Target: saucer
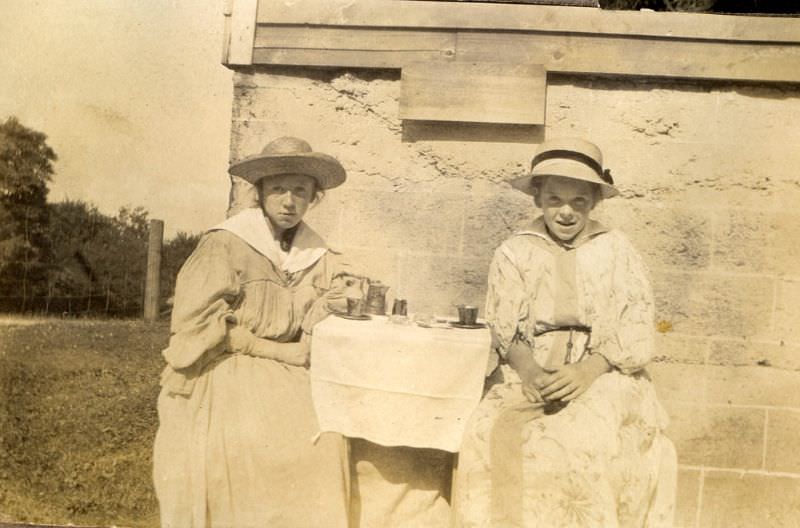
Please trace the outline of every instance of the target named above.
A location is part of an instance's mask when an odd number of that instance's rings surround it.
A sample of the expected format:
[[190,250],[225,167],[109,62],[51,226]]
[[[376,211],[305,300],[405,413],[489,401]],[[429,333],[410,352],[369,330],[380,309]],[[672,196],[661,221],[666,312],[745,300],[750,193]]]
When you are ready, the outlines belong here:
[[483,323],[467,324],[463,324],[456,321],[452,321],[448,323],[453,327],[461,329],[479,329],[486,328],[486,325]]
[[367,314],[358,315],[354,315],[342,314],[336,313],[335,315],[339,317],[351,320],[363,321],[372,319],[371,318],[371,316]]

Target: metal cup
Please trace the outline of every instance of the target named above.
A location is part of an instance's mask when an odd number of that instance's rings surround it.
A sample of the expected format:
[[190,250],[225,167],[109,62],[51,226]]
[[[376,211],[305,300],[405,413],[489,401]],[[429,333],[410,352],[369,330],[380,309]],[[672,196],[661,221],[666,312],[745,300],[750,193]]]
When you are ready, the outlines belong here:
[[392,315],[396,315],[407,316],[407,301],[404,299],[395,299],[393,305],[392,311]]
[[347,298],[347,315],[352,316],[359,317],[363,316],[364,308],[364,300],[360,298]]
[[474,306],[466,305],[458,305],[457,308],[458,310],[459,324],[467,326],[473,326],[477,323],[478,307]]

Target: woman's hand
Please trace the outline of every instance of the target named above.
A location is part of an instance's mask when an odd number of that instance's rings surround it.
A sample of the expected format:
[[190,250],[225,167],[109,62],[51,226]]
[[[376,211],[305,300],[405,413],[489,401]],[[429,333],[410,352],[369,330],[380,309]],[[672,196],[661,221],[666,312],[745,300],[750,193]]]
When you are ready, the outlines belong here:
[[330,288],[325,294],[327,309],[332,312],[343,313],[347,313],[347,298],[357,298],[362,299],[366,297],[366,292],[369,282],[367,278],[355,275],[347,274],[340,274],[332,280]]
[[543,406],[546,402],[539,389],[539,383],[542,377],[545,373],[543,369],[534,363],[534,366],[530,367],[524,371],[519,373],[522,383],[522,392],[529,402],[530,402],[536,406]]
[[309,362],[310,350],[310,339],[302,339],[298,342],[284,343],[258,337],[248,330],[238,325],[230,328],[226,340],[226,347],[229,352],[242,354],[279,361],[293,366],[307,366]]
[[509,363],[519,375],[522,382],[522,391],[524,396],[532,403],[536,405],[544,405],[545,401],[540,391],[542,376],[546,374],[533,358],[533,354],[529,345],[519,341],[515,341],[509,347],[507,351],[507,358]]
[[279,361],[295,366],[308,367],[310,363],[310,340],[302,338],[299,342],[293,343],[276,343],[278,349],[278,353],[275,358]]
[[578,362],[565,365],[552,369],[544,369],[547,373],[540,381],[540,394],[548,400],[554,400],[569,401],[573,400],[585,392],[598,376],[610,371],[611,367],[603,356],[598,354],[592,354],[587,358]]

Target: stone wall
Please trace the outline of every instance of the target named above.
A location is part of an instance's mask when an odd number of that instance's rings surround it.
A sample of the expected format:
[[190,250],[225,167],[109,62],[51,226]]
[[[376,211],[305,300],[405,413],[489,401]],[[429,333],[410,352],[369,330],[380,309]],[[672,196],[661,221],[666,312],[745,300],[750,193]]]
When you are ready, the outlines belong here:
[[[525,171],[536,145],[546,137],[577,135],[592,139],[602,147],[623,195],[600,206],[601,218],[628,233],[650,266],[658,306],[658,357],[650,369],[672,418],[669,434],[678,448],[680,465],[678,526],[721,526],[792,525],[800,521],[800,448],[800,311],[794,307],[800,296],[800,213],[791,205],[800,203],[800,126],[800,88],[622,80],[551,76],[548,82],[546,127],[531,127],[402,123],[398,116],[399,79],[396,73],[257,70],[236,74],[231,153],[232,160],[258,152],[267,141],[281,135],[296,135],[340,159],[349,172],[348,184],[330,192],[309,215],[309,222],[374,277],[394,287],[391,293],[408,299],[410,311],[448,314],[459,301],[482,304],[489,261],[497,244],[536,215],[531,199],[512,191],[502,180]],[[251,199],[245,184],[234,189],[238,207]]]

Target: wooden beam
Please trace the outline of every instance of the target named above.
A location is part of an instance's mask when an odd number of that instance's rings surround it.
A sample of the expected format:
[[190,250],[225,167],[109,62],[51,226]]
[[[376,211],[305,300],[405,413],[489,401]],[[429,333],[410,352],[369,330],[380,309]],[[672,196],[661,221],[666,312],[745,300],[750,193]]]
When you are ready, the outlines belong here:
[[228,25],[226,29],[227,51],[224,55],[224,63],[230,65],[252,65],[256,24],[255,20],[258,6],[258,0],[229,0],[229,4],[226,10],[230,12]]
[[402,69],[406,64],[423,60],[443,60],[542,64],[549,71],[565,73],[780,82],[800,82],[800,45],[763,44],[613,36],[573,35],[546,33],[424,30],[287,26],[258,26],[253,63],[308,66],[384,68]]
[[456,34],[451,32],[431,31],[424,32],[399,29],[350,29],[296,26],[258,26],[256,34],[253,61],[257,64],[273,64],[319,66],[342,66],[376,68],[400,68],[403,64],[425,60],[448,60],[454,58]]
[[408,64],[403,67],[401,81],[400,118],[408,120],[445,121],[504,124],[543,125],[545,116],[546,72],[541,65],[486,62],[451,62],[430,61]]
[[759,17],[647,11],[611,11],[582,7],[528,5],[399,0],[260,0],[257,17],[258,24],[274,24],[390,28],[444,29],[455,30],[534,31],[604,35],[645,36],[675,39],[687,39],[786,43],[800,43],[800,19],[792,17]]
[[800,46],[717,43],[696,41],[613,37],[573,36],[542,34],[501,34],[478,32],[463,32],[458,35],[456,60],[473,61],[494,60],[501,49],[505,61],[543,64],[548,71],[568,73],[728,80],[782,82],[800,82]]

